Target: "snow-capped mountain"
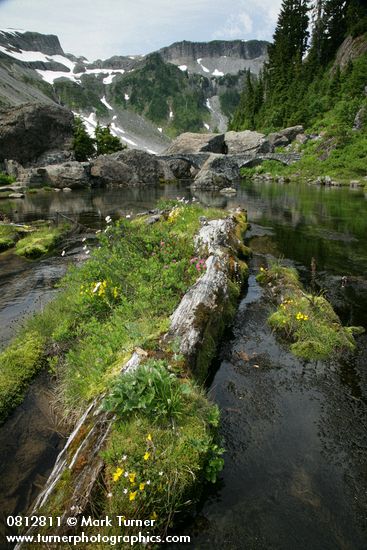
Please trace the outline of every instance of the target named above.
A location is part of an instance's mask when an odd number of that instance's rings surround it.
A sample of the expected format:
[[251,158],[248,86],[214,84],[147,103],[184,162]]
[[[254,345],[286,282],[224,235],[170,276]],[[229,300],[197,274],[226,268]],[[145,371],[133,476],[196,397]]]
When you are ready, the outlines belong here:
[[180,42],[149,55],[115,56],[105,60],[90,61],[84,57],[78,57],[64,52],[57,36],[13,29],[2,29],[0,33],[0,107],[18,105],[27,102],[54,102],[65,105],[82,117],[89,132],[93,133],[98,120],[104,124],[109,124],[113,133],[130,146],[146,149],[151,152],[159,152],[166,147],[170,138],[183,131],[202,131],[225,130],[228,118],[239,97],[246,68],[257,74],[266,58],[267,42],[218,41],[207,43]]

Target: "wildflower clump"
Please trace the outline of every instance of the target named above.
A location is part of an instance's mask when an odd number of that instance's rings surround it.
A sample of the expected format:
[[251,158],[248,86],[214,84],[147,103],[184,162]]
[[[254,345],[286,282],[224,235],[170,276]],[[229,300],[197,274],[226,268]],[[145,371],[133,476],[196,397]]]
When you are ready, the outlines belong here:
[[292,268],[283,266],[278,263],[274,263],[268,268],[260,267],[257,280],[267,288],[271,289],[272,295],[277,301],[277,308],[268,318],[269,325],[291,343],[290,348],[295,355],[305,359],[313,360],[330,358],[337,352],[342,350],[346,351],[355,349],[355,340],[353,334],[360,332],[359,327],[344,327],[331,305],[324,296],[305,292],[299,280],[297,272]]
[[111,399],[106,399],[105,407],[115,412],[117,419],[103,457],[107,465],[105,511],[108,515],[123,512],[129,518],[155,518],[155,527],[159,532],[169,527],[175,514],[183,511],[200,495],[197,484],[200,479],[214,482],[223,466],[222,448],[214,441],[219,417],[218,408],[208,402],[201,391],[190,381],[180,379],[168,372],[167,362],[148,359],[146,363],[133,373],[122,376],[112,393]]

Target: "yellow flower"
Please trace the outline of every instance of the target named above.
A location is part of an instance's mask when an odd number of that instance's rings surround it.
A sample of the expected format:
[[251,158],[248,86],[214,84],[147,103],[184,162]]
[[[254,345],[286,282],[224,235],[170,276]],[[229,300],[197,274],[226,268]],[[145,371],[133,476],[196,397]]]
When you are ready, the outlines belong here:
[[122,468],[118,467],[114,473],[113,476],[113,480],[114,482],[118,481],[118,480],[124,472],[124,470]]
[[262,267],[260,267],[260,271],[263,272],[266,270]]
[[307,315],[304,315],[303,318],[306,322],[309,318]]
[[139,490],[142,491],[143,491],[145,487],[145,483],[143,482],[142,481],[139,485]]
[[154,510],[150,518],[152,520],[156,520],[158,516],[157,515],[155,511]]
[[137,493],[137,491],[133,492],[130,492],[129,496],[129,500],[131,501],[135,500]]
[[129,479],[130,483],[134,483],[135,482],[136,474],[137,473],[130,473],[128,477],[129,477]]
[[149,455],[151,454],[147,451],[144,455],[144,457],[143,457],[146,462],[149,458],[151,456]]
[[148,440],[146,441],[152,441],[152,437],[150,433],[149,433],[146,439]]

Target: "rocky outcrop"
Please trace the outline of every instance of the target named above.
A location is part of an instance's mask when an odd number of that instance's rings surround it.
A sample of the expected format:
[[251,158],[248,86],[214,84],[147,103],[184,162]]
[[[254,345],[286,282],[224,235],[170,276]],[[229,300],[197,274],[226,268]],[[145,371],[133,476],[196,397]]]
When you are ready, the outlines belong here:
[[74,189],[86,187],[90,186],[90,165],[88,162],[82,163],[75,161],[60,164],[56,164],[43,167],[26,169],[21,171],[18,168],[18,174],[17,181],[23,185],[32,188],[42,187],[47,186],[60,189]]
[[230,131],[225,134],[225,141],[227,152],[227,154],[255,153],[266,153],[270,151],[269,143],[264,134],[254,131],[247,130],[240,132]]
[[257,74],[262,67],[267,57],[268,42],[255,40],[246,41],[240,40],[217,40],[209,42],[200,42],[180,41],[162,49],[158,52],[166,62],[172,63],[181,67],[185,66],[189,73],[197,73],[206,76],[221,76],[221,74],[238,74],[238,71],[242,71],[248,69],[252,72]]
[[192,133],[183,133],[178,136],[166,150],[163,154],[168,155],[180,153],[198,153],[202,152],[219,153],[225,153],[224,134],[212,134],[208,133],[204,134]]
[[21,106],[0,111],[0,162],[9,159],[15,160],[24,165],[31,163],[47,151],[56,149],[67,150],[71,148],[74,115],[66,108],[56,105],[32,104],[25,104]]
[[174,158],[170,159],[168,158],[166,161],[168,165],[176,179],[189,179],[192,175],[192,167],[191,163],[187,160]]
[[145,185],[155,185],[162,181],[170,181],[176,179],[168,164],[164,161],[144,151],[138,150],[124,150],[119,152],[108,155],[104,155],[99,157],[91,163],[91,173],[92,183],[107,184],[117,184],[130,186]]
[[51,165],[44,168],[45,172],[45,180],[46,184],[52,187],[56,187],[61,189],[65,188],[76,189],[74,188],[88,187],[90,179],[90,166],[88,162],[84,163],[74,161],[56,165]]
[[35,32],[16,32],[3,30],[5,31],[0,31],[0,45],[7,47],[11,46],[15,49],[18,49],[26,51],[39,51],[47,55],[65,55],[61,47],[58,37],[55,35],[47,35]]
[[133,182],[136,183],[136,178],[134,172],[128,165],[123,162],[110,157],[108,154],[97,158],[91,164],[91,176],[93,180],[102,185],[116,184],[121,185],[128,185]]
[[236,161],[229,156],[225,155],[221,155],[211,154],[195,177],[194,181],[191,185],[192,189],[213,190],[217,190],[230,187],[231,182],[240,176],[239,169]]
[[351,36],[346,37],[339,49],[337,53],[333,69],[334,70],[339,66],[341,70],[345,69],[349,62],[353,60],[367,52],[367,41],[365,35],[354,38]]

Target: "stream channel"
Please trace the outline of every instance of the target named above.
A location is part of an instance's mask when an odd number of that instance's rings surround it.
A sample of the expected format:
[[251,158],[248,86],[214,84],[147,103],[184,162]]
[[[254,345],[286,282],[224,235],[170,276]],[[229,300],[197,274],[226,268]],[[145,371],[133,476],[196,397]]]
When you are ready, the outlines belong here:
[[[367,544],[367,335],[358,336],[356,353],[348,356],[336,355],[328,362],[308,362],[297,360],[268,328],[266,321],[270,306],[255,278],[259,267],[278,257],[298,269],[305,285],[310,286],[310,259],[315,258],[317,269],[316,282],[319,289],[324,291],[345,323],[367,327],[367,196],[360,190],[325,188],[304,185],[246,181],[242,183],[235,197],[227,198],[218,194],[195,193],[202,203],[227,209],[239,205],[247,210],[251,226],[245,238],[254,253],[250,266],[250,275],[231,330],[222,343],[212,377],[208,382],[210,395],[222,410],[221,434],[226,451],[224,469],[215,485],[207,490],[194,517],[182,527],[182,532],[191,535],[192,542],[181,547],[194,549],[263,550],[366,550]],[[34,382],[23,403],[0,428],[1,518],[0,536],[3,540],[5,515],[25,512],[41,489],[65,440],[62,426],[53,409],[52,379],[44,372]],[[160,197],[191,196],[188,187],[168,185],[150,189],[110,189],[65,193],[41,192],[21,200],[0,203],[0,209],[17,223],[52,217],[59,211],[94,230],[103,227],[105,216],[132,215],[153,207]],[[51,256],[36,262],[23,261],[10,252],[0,255],[0,347],[5,346],[25,317],[38,310],[57,292],[54,287],[70,262],[80,262],[86,258],[81,237],[86,237],[88,246],[93,247],[94,233],[90,231],[63,244],[64,257],[59,249]],[[341,284],[342,276],[348,277],[346,287]]]

